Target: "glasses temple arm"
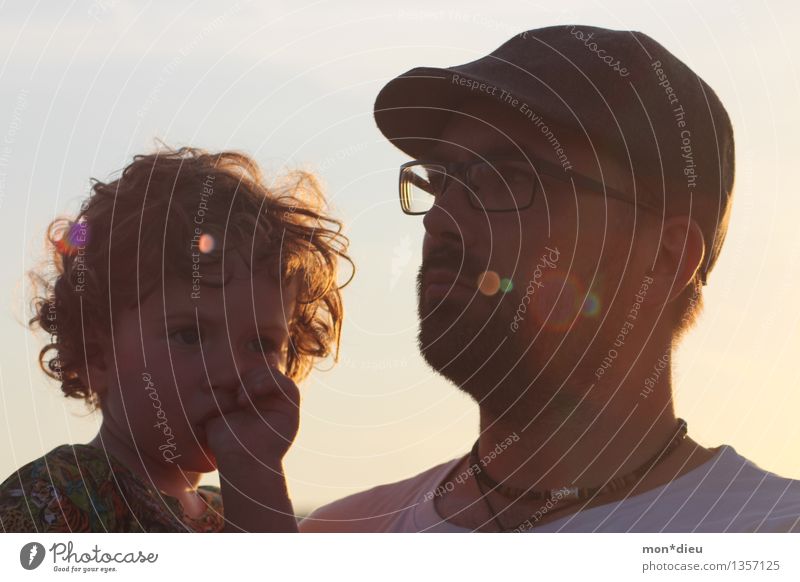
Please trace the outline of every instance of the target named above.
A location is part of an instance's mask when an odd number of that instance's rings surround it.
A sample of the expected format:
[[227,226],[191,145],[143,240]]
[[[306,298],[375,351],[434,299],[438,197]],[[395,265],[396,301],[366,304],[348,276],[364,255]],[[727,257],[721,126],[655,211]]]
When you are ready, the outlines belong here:
[[543,174],[562,179],[569,178],[577,186],[591,190],[598,193],[604,194],[610,197],[636,204],[658,213],[662,213],[663,209],[642,200],[633,201],[629,195],[614,188],[610,187],[599,181],[579,173],[572,172],[568,174],[561,167],[542,160],[534,160],[534,166]]

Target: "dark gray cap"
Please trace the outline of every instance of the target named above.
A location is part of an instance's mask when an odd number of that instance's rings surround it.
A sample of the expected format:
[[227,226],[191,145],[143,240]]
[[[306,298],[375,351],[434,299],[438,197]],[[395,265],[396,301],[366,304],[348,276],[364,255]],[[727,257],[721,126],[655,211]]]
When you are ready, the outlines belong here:
[[730,211],[734,172],[734,134],[726,110],[713,90],[690,68],[653,39],[640,32],[611,30],[581,25],[565,25],[532,30],[517,35],[490,54],[472,62],[447,68],[417,67],[389,81],[378,94],[374,108],[375,121],[383,134],[403,151],[415,158],[424,158],[452,114],[467,101],[476,98],[495,99],[499,107],[518,109],[521,123],[529,123],[532,131],[541,131],[554,147],[554,155],[568,174],[571,168],[568,151],[558,140],[558,127],[575,128],[585,135],[601,156],[612,157],[631,170],[627,191],[632,200],[640,200],[664,209],[665,215],[690,212],[704,233],[707,251],[701,271],[703,285],[715,263],[726,234]]

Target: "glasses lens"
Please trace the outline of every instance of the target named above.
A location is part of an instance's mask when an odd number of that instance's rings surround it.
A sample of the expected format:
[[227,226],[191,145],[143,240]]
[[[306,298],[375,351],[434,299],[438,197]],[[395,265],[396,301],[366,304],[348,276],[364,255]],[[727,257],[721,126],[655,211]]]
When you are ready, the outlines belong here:
[[446,171],[444,165],[430,164],[415,164],[401,168],[400,191],[401,204],[404,212],[408,214],[423,214],[432,208],[436,196],[441,193],[445,183]]
[[474,206],[488,210],[510,210],[527,207],[531,203],[537,176],[530,164],[523,161],[488,161],[471,164],[468,177],[472,193]]

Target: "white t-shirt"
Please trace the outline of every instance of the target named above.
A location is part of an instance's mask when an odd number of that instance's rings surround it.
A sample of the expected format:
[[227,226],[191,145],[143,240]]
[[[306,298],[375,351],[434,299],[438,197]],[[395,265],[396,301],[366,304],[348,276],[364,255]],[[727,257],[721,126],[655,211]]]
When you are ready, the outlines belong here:
[[[800,480],[787,479],[766,471],[740,455],[730,445],[721,445],[710,460],[667,484],[625,499],[586,509],[526,530],[533,532],[800,532]],[[436,466],[414,477],[391,484],[379,486],[339,500],[316,510],[300,523],[300,532],[466,532],[470,530],[449,523],[438,514],[433,501],[434,493],[463,457]]]

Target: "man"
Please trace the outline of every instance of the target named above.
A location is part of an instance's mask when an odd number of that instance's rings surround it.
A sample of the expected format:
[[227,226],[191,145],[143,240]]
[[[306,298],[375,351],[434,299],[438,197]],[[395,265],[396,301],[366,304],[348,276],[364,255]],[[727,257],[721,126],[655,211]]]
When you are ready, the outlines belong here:
[[702,308],[702,291],[724,242],[730,212],[734,169],[734,137],[727,113],[712,89],[675,56],[645,34],[579,26],[559,26],[521,33],[484,58],[452,68],[416,68],[387,83],[376,99],[375,118],[382,133],[415,160],[401,168],[400,201],[406,214],[424,214],[425,236],[419,282],[420,348],[427,362],[480,404],[480,436],[472,452],[406,480],[362,492],[319,509],[302,522],[300,531],[587,531],[800,531],[800,483],[763,471],[726,444],[710,450],[694,441],[673,411],[670,366],[673,350]]

